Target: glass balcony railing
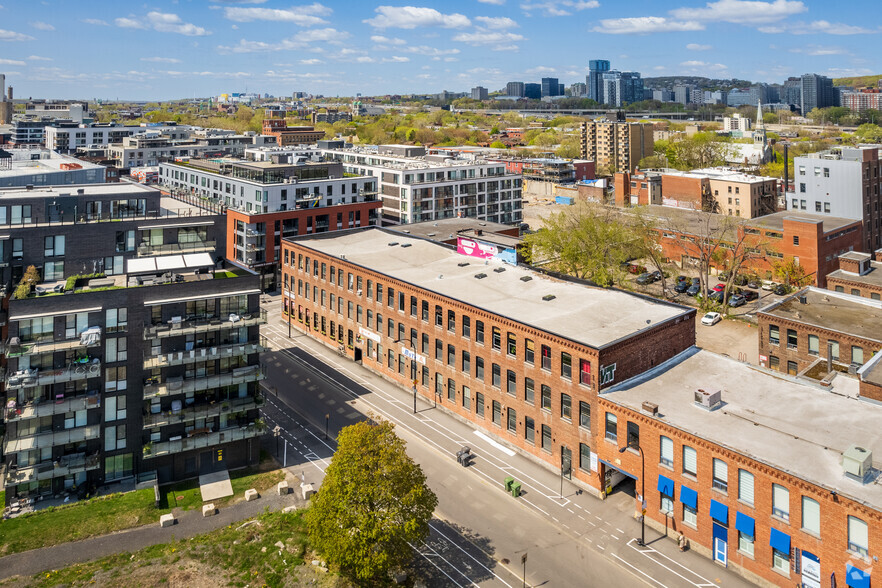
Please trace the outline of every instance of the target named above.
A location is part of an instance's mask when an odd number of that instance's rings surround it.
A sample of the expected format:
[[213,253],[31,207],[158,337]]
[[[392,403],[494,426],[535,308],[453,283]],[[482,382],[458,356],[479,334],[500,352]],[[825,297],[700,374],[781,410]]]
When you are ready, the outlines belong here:
[[83,396],[74,398],[38,401],[34,400],[21,404],[15,401],[8,402],[6,409],[6,422],[11,422],[78,411],[99,408],[101,405],[99,396]]
[[264,428],[256,423],[242,427],[233,427],[214,432],[192,432],[190,437],[162,442],[152,442],[145,445],[143,449],[143,458],[148,459],[203,448],[210,447],[221,444],[257,437],[264,432]]
[[162,323],[144,327],[144,339],[150,339],[179,336],[230,328],[246,327],[264,324],[267,322],[267,313],[264,308],[257,311],[240,315],[232,314],[224,318],[216,317],[197,318],[185,320],[172,320]]
[[179,377],[173,377],[157,383],[147,383],[143,388],[143,396],[144,400],[175,395],[191,392],[195,392],[244,383],[263,380],[266,376],[262,365],[253,365],[234,369],[231,373],[199,376],[189,378]]
[[167,410],[154,414],[149,414],[143,418],[143,429],[149,429],[188,422],[203,418],[212,418],[224,414],[231,414],[255,409],[263,405],[263,399],[259,397],[246,397],[215,401],[194,407],[186,407],[177,411]]
[[196,241],[198,242],[178,243],[172,244],[152,245],[144,243],[140,244],[137,249],[137,253],[139,257],[171,254],[183,254],[207,252],[213,252],[216,248],[216,241]]
[[73,363],[63,368],[45,370],[41,369],[21,370],[9,373],[6,379],[6,388],[10,390],[77,381],[101,376],[101,363],[97,359],[86,363]]
[[22,468],[10,467],[6,480],[6,487],[20,484],[66,476],[100,468],[100,458],[99,454],[87,455],[82,453],[63,457]]
[[40,449],[97,439],[100,435],[100,425],[90,425],[63,430],[39,433],[7,440],[4,446],[4,451],[7,455],[11,453],[36,449]]
[[179,365],[184,365],[208,360],[212,360],[227,357],[249,355],[255,353],[259,353],[269,350],[265,338],[261,337],[261,343],[233,343],[182,351],[171,352],[153,355],[148,352],[143,365],[144,369],[164,368]]

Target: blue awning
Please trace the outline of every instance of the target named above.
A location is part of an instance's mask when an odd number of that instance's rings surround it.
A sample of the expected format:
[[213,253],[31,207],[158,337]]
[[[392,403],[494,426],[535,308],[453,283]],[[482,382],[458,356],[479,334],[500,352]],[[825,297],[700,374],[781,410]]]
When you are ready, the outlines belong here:
[[662,475],[659,475],[657,488],[660,493],[673,498],[674,496],[674,481]]
[[853,588],[870,588],[870,573],[859,569],[847,563],[846,576],[846,585]]
[[771,528],[770,537],[770,546],[779,551],[789,556],[791,540],[790,536],[774,528]]
[[697,492],[694,490],[684,485],[681,485],[680,496],[680,501],[685,505],[695,509],[697,508]]
[[740,512],[736,512],[736,529],[745,535],[753,537],[755,533],[755,520],[752,518]]
[[710,507],[710,516],[717,521],[724,524],[728,524],[728,508],[726,505],[719,502],[715,500],[711,500]]

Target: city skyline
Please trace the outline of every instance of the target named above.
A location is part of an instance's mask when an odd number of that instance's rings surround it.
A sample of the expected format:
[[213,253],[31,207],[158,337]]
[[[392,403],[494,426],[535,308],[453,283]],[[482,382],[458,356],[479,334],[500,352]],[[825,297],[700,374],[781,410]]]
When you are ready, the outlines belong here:
[[585,81],[590,59],[608,59],[613,69],[641,72],[644,77],[687,75],[775,82],[809,72],[836,77],[877,73],[871,60],[861,56],[867,40],[882,32],[882,27],[862,25],[869,2],[852,2],[832,8],[816,1],[780,0],[767,1],[723,0],[708,3],[681,1],[663,8],[646,1],[610,3],[591,0],[486,0],[395,6],[326,1],[293,6],[271,0],[217,0],[213,2],[156,2],[133,10],[111,9],[97,2],[0,5],[0,67],[18,97],[153,100],[209,96],[227,92],[246,91],[285,96],[297,91],[340,96],[465,91],[480,84],[495,92],[510,81],[538,81],[543,77],[555,77],[567,85]]

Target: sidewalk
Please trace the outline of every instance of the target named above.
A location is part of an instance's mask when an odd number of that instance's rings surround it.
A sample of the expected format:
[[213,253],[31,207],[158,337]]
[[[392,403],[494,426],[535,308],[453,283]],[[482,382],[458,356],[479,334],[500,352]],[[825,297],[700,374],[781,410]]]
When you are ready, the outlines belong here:
[[265,509],[274,512],[288,506],[302,507],[306,503],[299,494],[295,493],[299,488],[299,480],[291,471],[300,465],[295,464],[287,468],[286,477],[293,491],[286,496],[279,496],[274,488],[265,492],[258,500],[238,503],[219,509],[215,516],[203,517],[200,509],[176,513],[177,521],[172,528],[160,528],[158,513],[155,524],[148,525],[80,541],[67,543],[19,553],[0,558],[0,579],[18,575],[29,576],[45,571],[61,569],[68,566],[123,552],[133,552],[149,546],[192,537],[262,514]]

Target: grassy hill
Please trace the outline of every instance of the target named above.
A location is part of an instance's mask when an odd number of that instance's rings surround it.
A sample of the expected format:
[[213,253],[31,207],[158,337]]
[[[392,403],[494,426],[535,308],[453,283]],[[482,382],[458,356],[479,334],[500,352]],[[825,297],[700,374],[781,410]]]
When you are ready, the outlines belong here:
[[837,78],[833,80],[834,86],[850,86],[859,88],[869,86],[876,87],[880,79],[882,79],[882,74],[871,75],[845,78]]

